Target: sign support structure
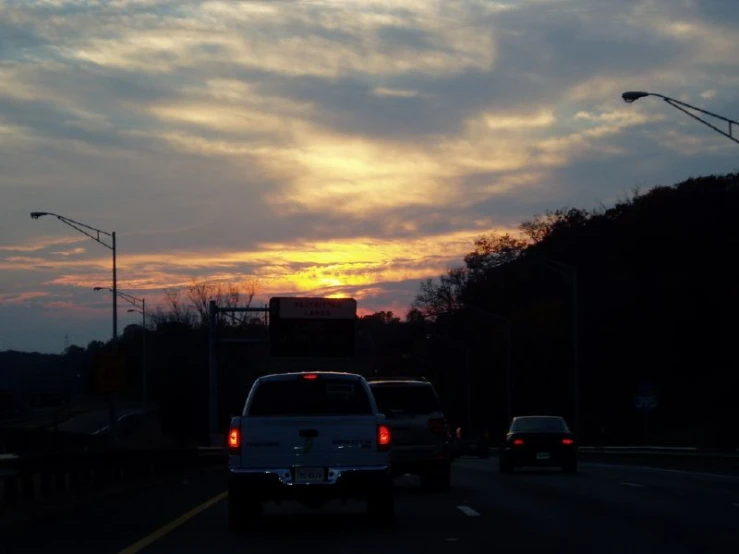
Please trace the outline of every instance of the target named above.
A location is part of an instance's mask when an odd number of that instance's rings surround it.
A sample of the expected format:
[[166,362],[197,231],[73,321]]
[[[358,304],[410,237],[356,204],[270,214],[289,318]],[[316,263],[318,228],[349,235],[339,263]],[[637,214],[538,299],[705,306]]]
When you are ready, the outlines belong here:
[[209,412],[209,431],[211,445],[222,446],[225,432],[219,428],[219,391],[217,345],[221,343],[265,343],[268,339],[258,338],[218,338],[218,314],[230,314],[248,312],[265,314],[269,328],[269,341],[271,362],[270,371],[302,371],[317,364],[324,368],[336,365],[346,366],[355,359],[356,340],[357,302],[351,298],[289,297],[272,297],[267,307],[219,307],[212,299],[209,304],[209,377],[208,382]]
[[209,333],[208,337],[209,349],[209,371],[208,375],[209,403],[208,410],[210,442],[212,446],[223,446],[226,435],[218,429],[218,368],[217,345],[221,343],[241,343],[246,344],[263,343],[266,339],[230,338],[218,338],[217,324],[218,320],[218,314],[225,313],[231,314],[240,313],[264,313],[267,317],[270,309],[266,306],[262,307],[234,307],[222,308],[218,307],[216,301],[212,300],[209,303]]

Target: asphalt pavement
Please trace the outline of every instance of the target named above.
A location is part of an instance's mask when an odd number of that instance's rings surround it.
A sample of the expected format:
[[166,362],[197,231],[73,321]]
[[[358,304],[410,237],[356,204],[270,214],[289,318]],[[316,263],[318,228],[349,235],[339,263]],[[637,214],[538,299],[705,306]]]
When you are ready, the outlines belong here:
[[178,554],[212,553],[286,554],[304,550],[326,554],[431,554],[537,552],[659,554],[703,553],[707,554],[739,553],[739,477],[665,470],[583,463],[579,473],[572,475],[552,470],[519,470],[511,475],[497,473],[497,460],[458,459],[455,463],[450,493],[428,493],[421,490],[416,479],[406,476],[396,482],[397,522],[391,529],[378,529],[369,522],[360,503],[330,505],[315,512],[293,504],[269,508],[258,529],[236,534],[228,532],[226,525],[225,478],[224,470],[206,470],[175,476],[151,486],[133,488],[92,505],[80,506],[18,530],[9,540],[7,554],[46,552]]

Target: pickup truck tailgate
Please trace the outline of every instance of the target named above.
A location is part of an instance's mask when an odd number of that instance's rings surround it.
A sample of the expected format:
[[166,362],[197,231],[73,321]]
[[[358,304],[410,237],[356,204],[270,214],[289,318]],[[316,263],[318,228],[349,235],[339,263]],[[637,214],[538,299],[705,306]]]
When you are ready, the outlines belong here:
[[254,417],[242,419],[241,438],[241,456],[242,468],[272,468],[289,466],[342,467],[363,466],[382,462],[384,455],[377,450],[377,430],[378,422],[375,416],[360,415],[339,417]]

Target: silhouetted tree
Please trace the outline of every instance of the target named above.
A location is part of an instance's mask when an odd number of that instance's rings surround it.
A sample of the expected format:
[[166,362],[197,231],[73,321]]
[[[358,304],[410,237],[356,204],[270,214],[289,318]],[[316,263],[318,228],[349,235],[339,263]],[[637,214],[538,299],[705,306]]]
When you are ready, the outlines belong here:
[[416,310],[425,318],[433,320],[460,308],[460,296],[467,282],[468,276],[468,269],[463,267],[456,267],[448,270],[446,275],[440,276],[438,285],[433,279],[427,279],[421,282],[420,289],[411,307]]
[[[739,176],[734,174],[691,179],[673,186],[656,187],[646,193],[633,192],[611,206],[590,212],[572,207],[549,211],[519,225],[524,238],[494,235],[479,237],[462,267],[449,272],[438,281],[424,280],[413,305],[415,319],[433,319],[437,330],[457,341],[433,341],[433,346],[450,356],[440,371],[461,377],[460,354],[464,345],[470,353],[476,417],[500,430],[505,400],[505,334],[500,321],[510,321],[515,412],[551,411],[572,418],[574,401],[573,344],[573,317],[578,315],[582,439],[634,444],[645,441],[692,445],[739,446],[733,407],[739,388],[739,353],[734,346],[738,326],[734,314],[739,307],[739,269],[733,259],[739,244]],[[634,395],[648,383],[659,393],[659,406],[650,417],[650,437],[644,437],[643,415],[634,408]],[[577,275],[578,301],[573,310],[572,275]],[[504,319],[482,316],[463,307],[472,306]],[[463,403],[453,401],[455,413]]]
[[382,324],[391,324],[400,323],[400,318],[395,316],[392,311],[380,311],[372,314],[366,315],[361,318],[364,320],[370,322],[376,322]]

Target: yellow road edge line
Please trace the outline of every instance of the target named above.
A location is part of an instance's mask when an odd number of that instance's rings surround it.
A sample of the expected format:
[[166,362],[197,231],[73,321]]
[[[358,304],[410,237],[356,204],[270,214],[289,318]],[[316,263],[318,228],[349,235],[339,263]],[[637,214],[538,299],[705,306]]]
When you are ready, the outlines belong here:
[[162,538],[192,518],[226,498],[229,492],[224,491],[189,511],[181,515],[172,521],[133,544],[123,549],[119,554],[135,554],[139,552],[156,541]]

